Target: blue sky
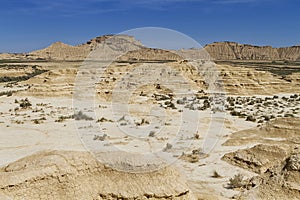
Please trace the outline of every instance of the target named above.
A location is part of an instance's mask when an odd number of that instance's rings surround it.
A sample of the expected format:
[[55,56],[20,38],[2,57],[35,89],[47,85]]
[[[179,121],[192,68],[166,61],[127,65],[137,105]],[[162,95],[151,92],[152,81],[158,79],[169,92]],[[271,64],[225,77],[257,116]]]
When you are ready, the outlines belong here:
[[0,52],[25,52],[46,47],[52,43],[58,41],[73,45],[84,43],[90,39],[105,34],[116,34],[130,29],[142,27],[162,27],[172,29],[183,33],[191,37],[203,45],[216,41],[233,41],[258,45],[287,46],[300,44],[300,0],[294,0],[1,0],[0,13]]

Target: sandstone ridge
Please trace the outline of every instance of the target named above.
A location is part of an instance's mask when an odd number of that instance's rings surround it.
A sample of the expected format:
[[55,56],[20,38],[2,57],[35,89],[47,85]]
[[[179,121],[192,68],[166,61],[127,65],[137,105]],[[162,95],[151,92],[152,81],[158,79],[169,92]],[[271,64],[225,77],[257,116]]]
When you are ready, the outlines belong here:
[[300,46],[285,47],[279,48],[274,48],[270,46],[256,46],[245,44],[241,44],[234,42],[216,42],[211,44],[206,45],[205,48],[212,58],[216,60],[271,60],[271,61],[275,60],[300,61]]

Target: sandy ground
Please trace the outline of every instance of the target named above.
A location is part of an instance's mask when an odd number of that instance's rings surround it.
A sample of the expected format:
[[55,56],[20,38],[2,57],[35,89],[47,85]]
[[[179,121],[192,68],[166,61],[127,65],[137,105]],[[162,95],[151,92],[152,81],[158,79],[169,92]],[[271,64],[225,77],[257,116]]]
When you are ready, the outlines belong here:
[[[77,121],[73,119],[68,119],[62,122],[54,122],[61,116],[67,116],[73,114],[72,103],[72,99],[64,98],[43,98],[29,97],[29,100],[33,106],[29,109],[20,110],[16,111],[17,117],[14,110],[16,106],[15,99],[21,99],[25,97],[12,96],[10,97],[2,96],[0,99],[1,105],[0,112],[2,113],[0,122],[1,132],[0,153],[1,161],[0,165],[2,166],[39,151],[44,150],[62,150],[83,151],[87,150],[108,152],[116,150],[133,153],[149,153],[158,152],[158,155],[162,155],[162,149],[169,143],[177,142],[167,154],[168,163],[177,167],[186,177],[194,193],[201,195],[205,194],[209,195],[212,191],[217,196],[221,196],[229,198],[237,192],[230,190],[224,188],[230,177],[238,172],[249,174],[249,172],[230,165],[219,159],[226,153],[233,151],[232,147],[221,146],[227,139],[230,133],[248,128],[255,127],[256,123],[250,122],[228,115],[223,116],[217,113],[214,114],[209,111],[204,111],[200,113],[198,127],[191,128],[191,131],[196,128],[196,132],[200,135],[199,139],[194,139],[193,134],[182,137],[177,135],[181,119],[179,111],[170,111],[174,113],[166,119],[167,125],[160,123],[163,127],[150,127],[145,128],[136,126],[129,122],[126,126],[130,131],[130,135],[127,135],[128,131],[124,134],[124,130],[118,128],[118,122],[116,122],[116,116],[112,116],[109,105],[99,104],[103,107],[97,109],[95,114],[97,119],[105,118],[114,121],[110,122],[95,123],[97,121]],[[183,153],[189,154],[196,149],[202,149],[208,131],[218,131],[216,139],[217,143],[213,149],[196,163],[192,163],[178,158]],[[100,136],[105,134],[109,136],[103,141],[92,140],[96,134]],[[217,179],[211,177],[214,170],[221,174],[223,178]],[[42,117],[47,118],[40,124],[36,124],[31,120],[40,118]],[[146,139],[151,130],[154,130],[156,134],[154,138]],[[191,111],[187,110],[187,116],[194,116],[199,111]],[[89,147],[88,141],[93,145],[100,145],[101,147],[96,146]],[[214,127],[218,127],[215,130],[211,127],[212,119]],[[41,109],[42,107],[43,111],[35,112],[31,111]],[[135,119],[141,119],[141,116],[137,117],[135,115]],[[84,146],[81,139],[84,136],[83,140],[86,146]],[[16,121],[22,122],[24,124],[17,124]],[[192,120],[185,117],[188,122]],[[42,102],[44,105],[38,107]],[[135,134],[132,130],[136,130]]]
[[[117,170],[129,170],[120,165],[119,161],[136,165],[140,165],[144,162],[157,165],[155,169],[168,165],[176,166],[186,178],[191,189],[199,198],[210,199],[229,199],[240,192],[238,191],[227,189],[228,180],[236,174],[241,173],[246,177],[251,177],[256,174],[231,165],[221,159],[225,154],[239,149],[252,147],[256,144],[250,144],[242,146],[223,146],[232,133],[254,127],[266,122],[263,115],[278,117],[278,115],[291,114],[299,117],[299,97],[290,98],[291,94],[279,94],[277,99],[272,96],[262,95],[253,97],[253,91],[248,95],[230,95],[238,102],[242,103],[226,107],[232,109],[221,112],[208,109],[200,110],[206,100],[196,98],[192,96],[178,96],[171,100],[167,96],[168,90],[160,89],[167,99],[163,100],[157,100],[149,94],[134,95],[132,100],[125,109],[119,105],[113,105],[105,98],[84,102],[72,97],[68,87],[72,86],[74,77],[69,79],[59,76],[67,71],[55,69],[52,65],[54,72],[48,73],[46,77],[42,76],[26,81],[18,86],[14,86],[8,90],[22,90],[27,88],[26,84],[34,84],[31,88],[24,92],[15,93],[11,96],[0,95],[0,167],[41,150],[53,150],[90,151],[105,164],[109,164]],[[256,117],[256,121],[246,121],[245,117],[233,116],[229,112],[233,110],[237,112]],[[78,115],[81,110],[84,118],[77,120],[70,117],[74,114]],[[202,84],[194,84],[198,78],[195,74],[191,77],[193,81],[192,89]],[[27,97],[31,106],[22,108],[21,104]],[[260,106],[248,102],[264,99]],[[0,84],[1,91],[7,91],[6,84]],[[222,176],[218,178],[212,177],[215,170]],[[109,84],[113,77],[109,75],[106,80]],[[39,96],[33,92],[40,90],[43,95]],[[235,81],[229,79],[224,82],[228,84]],[[75,71],[69,70],[68,75],[72,75]],[[60,95],[67,91],[69,96]],[[186,101],[183,105],[177,101]],[[85,91],[80,94],[85,98]],[[150,87],[152,93],[157,91]],[[100,90],[101,95],[107,91]],[[113,154],[120,151],[124,154]],[[274,107],[274,103],[278,103],[278,107]],[[48,83],[53,86],[45,87]],[[234,93],[240,89],[235,88]],[[43,84],[44,78],[47,82]],[[141,91],[134,91],[138,94]],[[287,96],[287,100],[282,98]]]

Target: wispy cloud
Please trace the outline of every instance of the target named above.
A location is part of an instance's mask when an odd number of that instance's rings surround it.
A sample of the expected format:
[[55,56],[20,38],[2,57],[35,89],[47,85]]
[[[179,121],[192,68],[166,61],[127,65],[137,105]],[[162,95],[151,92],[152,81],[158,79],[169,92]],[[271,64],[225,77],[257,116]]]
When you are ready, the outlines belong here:
[[[220,4],[235,4],[260,2],[269,0],[83,0],[39,0],[23,0],[21,5],[15,0],[3,0],[9,2],[9,5],[11,5],[10,12],[18,11],[32,14],[37,13],[56,13],[56,15],[64,15],[68,16],[86,14],[95,14],[113,12],[128,10],[138,9],[139,8],[151,10],[163,10],[170,9],[174,6],[180,4],[195,3],[200,5],[203,4],[207,5]],[[5,11],[5,8],[0,10]]]

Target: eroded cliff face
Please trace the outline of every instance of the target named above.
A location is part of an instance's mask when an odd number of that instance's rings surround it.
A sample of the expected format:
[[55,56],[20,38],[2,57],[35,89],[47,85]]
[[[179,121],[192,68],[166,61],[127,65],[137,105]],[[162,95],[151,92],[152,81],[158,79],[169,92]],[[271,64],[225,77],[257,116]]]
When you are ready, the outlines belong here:
[[210,54],[211,58],[217,60],[279,60],[300,61],[300,46],[295,46],[283,48],[274,48],[270,46],[255,46],[244,44],[240,44],[233,42],[217,42],[205,46],[206,51]]

